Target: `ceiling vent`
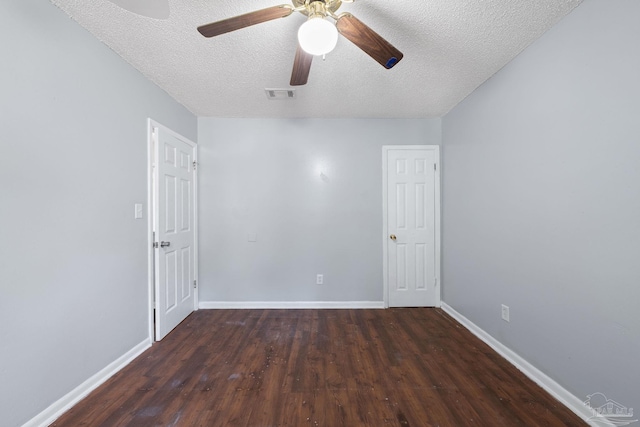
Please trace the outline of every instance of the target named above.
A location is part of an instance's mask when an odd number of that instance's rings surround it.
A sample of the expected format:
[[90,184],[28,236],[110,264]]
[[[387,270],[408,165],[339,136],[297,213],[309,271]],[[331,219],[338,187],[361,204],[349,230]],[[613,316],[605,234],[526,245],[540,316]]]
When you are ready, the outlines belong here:
[[268,100],[292,100],[296,98],[296,93],[295,89],[270,89],[265,89]]

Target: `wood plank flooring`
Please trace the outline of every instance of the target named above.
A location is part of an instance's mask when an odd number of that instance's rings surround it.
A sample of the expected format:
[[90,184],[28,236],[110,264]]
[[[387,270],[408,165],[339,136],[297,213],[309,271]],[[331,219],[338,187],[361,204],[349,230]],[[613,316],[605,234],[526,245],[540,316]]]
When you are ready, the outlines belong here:
[[379,310],[201,310],[192,314],[161,342],[156,344],[51,425],[57,427],[100,426],[191,426],[294,427],[385,426],[408,427],[437,426],[587,426],[581,420],[441,310],[420,308]]

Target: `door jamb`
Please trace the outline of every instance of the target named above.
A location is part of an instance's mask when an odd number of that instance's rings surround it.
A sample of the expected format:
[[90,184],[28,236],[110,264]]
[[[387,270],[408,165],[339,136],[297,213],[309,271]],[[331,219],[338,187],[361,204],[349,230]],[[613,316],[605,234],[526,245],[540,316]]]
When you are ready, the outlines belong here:
[[383,290],[384,308],[389,308],[388,260],[387,240],[388,238],[387,208],[388,180],[388,152],[391,150],[405,150],[420,149],[433,150],[435,155],[436,172],[434,178],[435,204],[434,209],[435,231],[434,229],[435,249],[435,269],[436,283],[435,287],[436,297],[435,307],[441,307],[441,197],[441,175],[440,146],[436,145],[386,145],[382,147],[382,186],[383,190],[382,199],[383,221],[382,239],[383,247]]
[[[193,160],[198,166],[198,146],[193,142],[150,118],[148,118],[147,122],[148,133],[147,156],[147,213],[148,235],[147,241],[148,253],[148,328],[149,338],[151,342],[155,342],[155,318],[154,314],[155,304],[155,271],[154,232],[154,149],[157,142],[157,130],[161,129],[193,147]],[[197,285],[194,291],[194,311],[198,310],[199,306],[199,296],[198,241],[198,168],[196,167],[194,171],[193,191],[194,211],[194,275]]]

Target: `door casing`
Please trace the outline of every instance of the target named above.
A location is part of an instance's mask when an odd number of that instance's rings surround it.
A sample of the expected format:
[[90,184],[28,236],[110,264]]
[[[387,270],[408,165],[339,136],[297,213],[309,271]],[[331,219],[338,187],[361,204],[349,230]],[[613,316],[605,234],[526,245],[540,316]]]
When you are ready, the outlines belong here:
[[388,256],[388,248],[387,246],[389,238],[387,204],[388,206],[388,154],[390,150],[433,150],[436,165],[435,182],[435,198],[434,202],[435,218],[435,228],[434,232],[435,244],[435,266],[436,284],[435,288],[436,296],[436,307],[441,307],[441,189],[441,180],[440,147],[436,145],[390,145],[382,147],[382,158],[383,180],[382,184],[383,192],[383,201],[382,205],[383,213],[383,228],[382,233],[383,255],[383,289],[384,307],[389,308]]

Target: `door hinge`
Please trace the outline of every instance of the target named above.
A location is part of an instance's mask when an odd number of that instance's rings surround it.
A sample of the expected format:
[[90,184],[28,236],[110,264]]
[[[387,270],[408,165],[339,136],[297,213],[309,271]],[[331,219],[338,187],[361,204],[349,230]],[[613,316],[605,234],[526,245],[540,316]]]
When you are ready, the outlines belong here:
[[434,163],[434,171],[437,171],[437,165],[438,164]]
[[197,282],[195,279],[193,282],[193,287],[196,288],[197,286]]
[[193,170],[197,170],[197,166],[199,164],[195,161],[193,161]]
[[157,248],[159,247],[159,243],[158,242],[154,242],[153,244],[153,248]]

